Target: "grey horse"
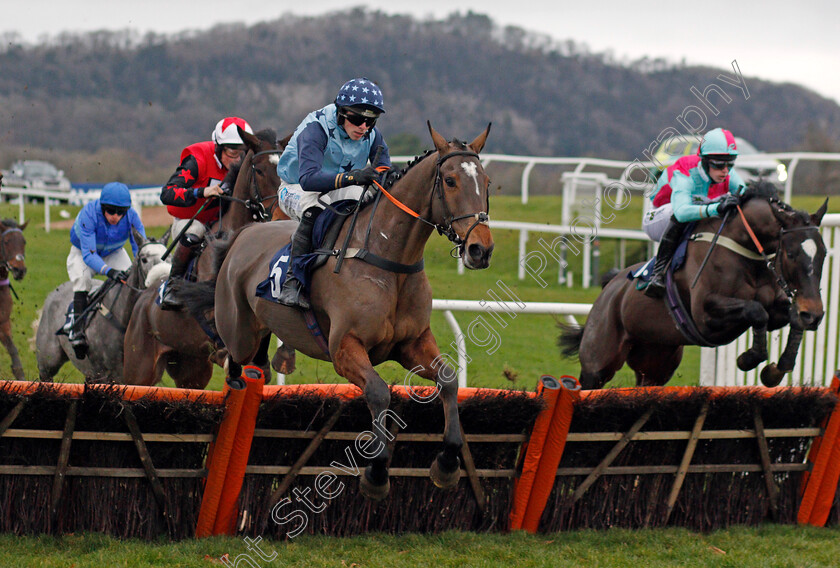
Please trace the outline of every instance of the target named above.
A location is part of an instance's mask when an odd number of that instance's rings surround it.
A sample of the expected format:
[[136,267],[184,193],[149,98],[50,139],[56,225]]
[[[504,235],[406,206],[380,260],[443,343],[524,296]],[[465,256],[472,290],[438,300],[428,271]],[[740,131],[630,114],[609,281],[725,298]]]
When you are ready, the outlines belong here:
[[[161,261],[167,247],[154,239],[145,239],[135,231],[134,236],[138,251],[124,284],[117,284],[107,291],[98,309],[91,319],[86,332],[90,348],[86,359],[77,359],[66,335],[55,335],[65,325],[67,309],[73,298],[72,282],[66,281],[50,293],[46,299],[36,333],[36,355],[40,381],[51,382],[62,366],[69,361],[83,373],[87,382],[113,381],[119,383],[123,382],[123,343],[125,331],[134,305],[148,282],[157,279],[159,274],[168,273],[169,263]],[[104,284],[95,280],[91,294]]]

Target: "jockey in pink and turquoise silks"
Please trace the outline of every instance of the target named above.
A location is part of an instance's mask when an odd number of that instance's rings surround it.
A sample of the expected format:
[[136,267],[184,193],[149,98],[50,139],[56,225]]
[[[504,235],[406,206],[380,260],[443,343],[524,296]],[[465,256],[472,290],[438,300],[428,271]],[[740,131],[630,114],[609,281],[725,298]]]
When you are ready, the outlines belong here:
[[717,128],[706,133],[696,155],[683,157],[667,168],[659,178],[656,190],[652,196],[653,208],[643,219],[643,229],[654,240],[660,240],[652,277],[645,291],[646,295],[653,298],[664,296],[664,273],[679,243],[686,223],[714,216],[722,216],[737,205],[744,186],[742,179],[732,168],[738,153],[734,137],[730,131],[721,128]]

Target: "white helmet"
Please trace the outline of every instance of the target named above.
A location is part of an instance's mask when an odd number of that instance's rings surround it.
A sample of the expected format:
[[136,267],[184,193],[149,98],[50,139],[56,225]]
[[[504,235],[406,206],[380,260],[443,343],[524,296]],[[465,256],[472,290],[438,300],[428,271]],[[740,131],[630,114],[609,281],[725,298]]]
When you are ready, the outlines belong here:
[[217,145],[226,145],[230,144],[241,145],[245,143],[238,134],[237,125],[248,133],[253,135],[253,131],[249,124],[244,119],[237,117],[228,117],[219,121],[214,128],[212,135],[212,141]]

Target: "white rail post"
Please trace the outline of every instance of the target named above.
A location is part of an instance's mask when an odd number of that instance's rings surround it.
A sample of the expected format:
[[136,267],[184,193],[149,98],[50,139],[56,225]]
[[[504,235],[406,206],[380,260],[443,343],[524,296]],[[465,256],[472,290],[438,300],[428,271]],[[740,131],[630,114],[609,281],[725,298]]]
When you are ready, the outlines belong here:
[[455,336],[458,353],[458,384],[459,388],[463,388],[467,387],[467,372],[466,349],[466,344],[464,336],[461,331],[457,321],[450,310],[445,310],[444,315],[446,320],[449,324]]

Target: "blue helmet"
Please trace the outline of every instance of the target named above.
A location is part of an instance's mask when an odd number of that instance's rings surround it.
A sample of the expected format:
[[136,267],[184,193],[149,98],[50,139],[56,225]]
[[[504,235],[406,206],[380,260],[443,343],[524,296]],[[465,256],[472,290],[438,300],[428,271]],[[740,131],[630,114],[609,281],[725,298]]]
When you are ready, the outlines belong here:
[[714,155],[736,157],[738,154],[736,142],[731,132],[721,128],[716,128],[706,133],[701,143],[698,151],[699,155],[704,157]]
[[129,190],[127,186],[120,182],[112,182],[105,185],[101,192],[100,199],[100,203],[121,207],[131,207],[131,198]]
[[350,79],[341,88],[334,102],[339,107],[350,107],[357,113],[367,117],[375,117],[385,112],[383,95],[381,89],[372,81],[365,77]]

